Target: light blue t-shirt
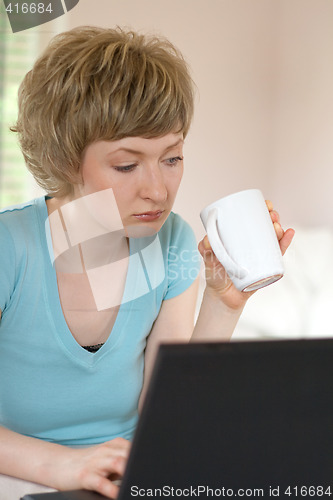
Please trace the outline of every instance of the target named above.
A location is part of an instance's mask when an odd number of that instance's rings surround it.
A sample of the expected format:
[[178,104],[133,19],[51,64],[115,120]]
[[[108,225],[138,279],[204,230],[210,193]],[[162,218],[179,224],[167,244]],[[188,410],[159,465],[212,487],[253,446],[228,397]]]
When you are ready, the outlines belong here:
[[95,353],[88,352],[76,342],[65,321],[60,302],[55,269],[50,257],[46,202],[44,196],[26,204],[6,209],[0,213],[0,307],[2,314],[0,325],[0,425],[22,434],[70,446],[81,446],[95,444],[120,436],[131,440],[136,426],[138,415],[138,402],[143,383],[144,355],[147,338],[164,300],[177,296],[190,286],[198,274],[201,260],[193,232],[182,218],[172,212],[157,235],[145,238],[130,239],[130,257],[123,300],[110,336],[103,346]]

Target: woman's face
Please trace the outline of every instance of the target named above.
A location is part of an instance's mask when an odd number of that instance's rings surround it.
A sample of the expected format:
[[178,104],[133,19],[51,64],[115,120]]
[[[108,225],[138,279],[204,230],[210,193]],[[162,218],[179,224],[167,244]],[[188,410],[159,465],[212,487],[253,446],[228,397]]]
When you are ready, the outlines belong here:
[[88,146],[85,151],[81,167],[82,183],[75,188],[75,196],[83,196],[112,188],[122,222],[129,235],[142,235],[155,233],[161,228],[171,211],[181,180],[183,172],[183,133],[170,133],[161,137],[148,139],[140,137],[129,137],[115,141],[98,141]]

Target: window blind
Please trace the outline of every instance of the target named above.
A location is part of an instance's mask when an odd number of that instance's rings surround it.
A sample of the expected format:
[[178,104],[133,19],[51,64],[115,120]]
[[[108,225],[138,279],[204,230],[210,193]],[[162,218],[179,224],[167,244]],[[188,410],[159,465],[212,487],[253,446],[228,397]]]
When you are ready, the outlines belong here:
[[32,197],[33,186],[35,182],[25,166],[24,160],[18,144],[17,135],[9,130],[10,126],[15,123],[17,116],[17,94],[18,88],[24,76],[31,68],[37,52],[39,33],[33,30],[28,30],[13,34],[5,10],[3,2],[0,2],[0,208],[27,200]]

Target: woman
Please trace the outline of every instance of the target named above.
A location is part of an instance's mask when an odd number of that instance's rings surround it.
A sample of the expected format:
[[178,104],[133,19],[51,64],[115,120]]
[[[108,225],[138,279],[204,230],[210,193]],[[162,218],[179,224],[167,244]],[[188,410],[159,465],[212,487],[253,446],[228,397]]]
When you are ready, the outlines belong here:
[[[198,319],[194,328],[199,266],[193,232],[182,219],[171,211],[183,172],[183,145],[193,115],[193,85],[183,58],[169,42],[128,32],[87,27],[79,28],[57,36],[24,79],[19,91],[19,117],[15,127],[28,168],[49,195],[2,212],[0,219],[0,244],[3,251],[0,268],[1,295],[0,354],[1,377],[0,390],[0,473],[43,484],[56,489],[91,488],[113,499],[117,494],[118,488],[110,479],[110,475],[122,476],[133,434],[159,343],[165,341],[229,339],[250,294],[237,291],[213,253],[206,236],[198,245],[206,267],[206,286]],[[283,253],[293,238],[293,230],[283,231],[272,205],[268,206]]]

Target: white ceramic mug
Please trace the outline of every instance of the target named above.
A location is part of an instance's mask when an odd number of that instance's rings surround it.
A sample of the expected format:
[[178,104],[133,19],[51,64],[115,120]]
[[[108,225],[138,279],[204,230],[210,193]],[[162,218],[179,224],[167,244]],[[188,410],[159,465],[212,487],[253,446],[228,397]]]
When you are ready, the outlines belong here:
[[237,289],[243,291],[251,291],[268,285],[283,277],[284,271],[282,256],[272,221],[263,196],[259,189],[250,189],[227,196],[211,204],[202,210],[200,214],[201,219],[206,229],[209,241],[216,256],[221,262]]

